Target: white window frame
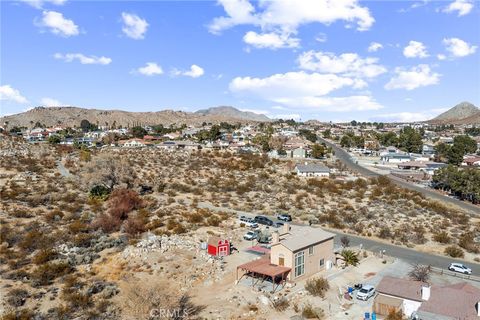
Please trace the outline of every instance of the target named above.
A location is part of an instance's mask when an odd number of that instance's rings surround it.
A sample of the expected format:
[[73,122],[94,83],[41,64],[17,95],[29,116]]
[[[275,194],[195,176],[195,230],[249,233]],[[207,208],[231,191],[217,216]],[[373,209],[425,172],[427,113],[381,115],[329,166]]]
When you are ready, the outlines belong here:
[[305,274],[305,253],[304,251],[300,251],[294,255],[295,267],[295,277],[299,277]]

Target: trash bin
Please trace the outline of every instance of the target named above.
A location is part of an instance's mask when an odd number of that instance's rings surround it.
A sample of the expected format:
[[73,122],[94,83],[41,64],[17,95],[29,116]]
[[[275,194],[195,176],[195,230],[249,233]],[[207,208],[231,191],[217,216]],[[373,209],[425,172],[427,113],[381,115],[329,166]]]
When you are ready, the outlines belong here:
[[365,320],[370,319],[370,313],[369,312],[365,312],[364,319]]

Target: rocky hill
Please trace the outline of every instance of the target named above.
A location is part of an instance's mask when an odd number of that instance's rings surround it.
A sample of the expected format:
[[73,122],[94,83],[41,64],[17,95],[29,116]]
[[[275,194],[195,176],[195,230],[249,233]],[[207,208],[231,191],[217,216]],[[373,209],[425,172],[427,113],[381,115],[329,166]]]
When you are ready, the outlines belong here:
[[250,122],[271,121],[268,117],[250,112],[243,112],[232,107],[224,107],[212,108],[195,112],[185,112],[181,111],[165,110],[154,112],[131,112],[119,110],[108,110],[90,109],[75,107],[38,107],[28,111],[13,115],[2,117],[0,121],[3,124],[7,122],[9,127],[17,126],[22,127],[30,127],[38,122],[47,126],[53,126],[58,125],[74,127],[79,126],[81,121],[85,119],[92,123],[100,125],[132,126],[135,125],[156,125],[161,124],[167,126],[173,124],[185,124],[190,125],[201,124],[204,122],[210,123],[229,122]]
[[208,109],[200,110],[196,111],[195,114],[205,116],[224,116],[233,118],[238,119],[243,119],[253,121],[261,121],[259,122],[272,121],[268,117],[262,114],[258,114],[253,112],[245,111],[241,111],[233,107],[229,106],[220,106],[218,107],[213,107]]
[[462,102],[445,112],[433,119],[428,121],[429,123],[436,124],[480,124],[480,109],[468,102]]

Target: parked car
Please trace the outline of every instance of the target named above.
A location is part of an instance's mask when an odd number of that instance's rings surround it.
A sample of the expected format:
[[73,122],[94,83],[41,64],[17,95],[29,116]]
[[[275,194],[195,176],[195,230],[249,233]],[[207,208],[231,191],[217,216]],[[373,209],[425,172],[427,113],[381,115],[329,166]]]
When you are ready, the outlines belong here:
[[248,231],[248,232],[244,234],[243,238],[248,241],[254,240],[257,239],[258,235],[258,233],[254,231]]
[[254,229],[258,228],[260,226],[252,219],[248,219],[247,221],[241,222],[243,223],[248,227]]
[[357,292],[356,297],[357,299],[366,301],[367,300],[371,297],[375,295],[375,289],[373,286],[369,285],[365,285]]
[[254,219],[254,221],[260,224],[266,225],[269,226],[273,226],[274,224],[272,220],[264,216],[263,216],[259,215],[261,216],[256,216]]
[[277,217],[277,219],[283,221],[288,222],[292,221],[292,219],[291,215],[287,214],[279,214]]
[[277,223],[276,221],[274,227],[279,228],[283,226],[284,224],[284,222],[277,221]]
[[469,268],[466,266],[460,263],[451,263],[449,267],[447,268],[451,271],[457,272],[465,274],[471,274],[472,272],[471,268]]
[[242,216],[239,217],[239,220],[242,222],[248,222],[246,221],[250,220],[252,219],[247,217],[242,215]]

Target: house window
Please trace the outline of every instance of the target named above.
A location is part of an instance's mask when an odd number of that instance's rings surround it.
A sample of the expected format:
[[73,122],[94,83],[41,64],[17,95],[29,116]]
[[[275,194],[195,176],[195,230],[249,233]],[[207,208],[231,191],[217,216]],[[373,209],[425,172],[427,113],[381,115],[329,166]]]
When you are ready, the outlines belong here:
[[313,255],[314,253],[314,248],[315,247],[311,246],[309,248],[309,255]]
[[324,259],[322,259],[324,258],[320,259],[320,267],[323,267],[324,265]]
[[304,261],[305,263],[304,255],[304,251],[302,251],[295,254],[295,277],[298,277],[304,274],[305,272]]

